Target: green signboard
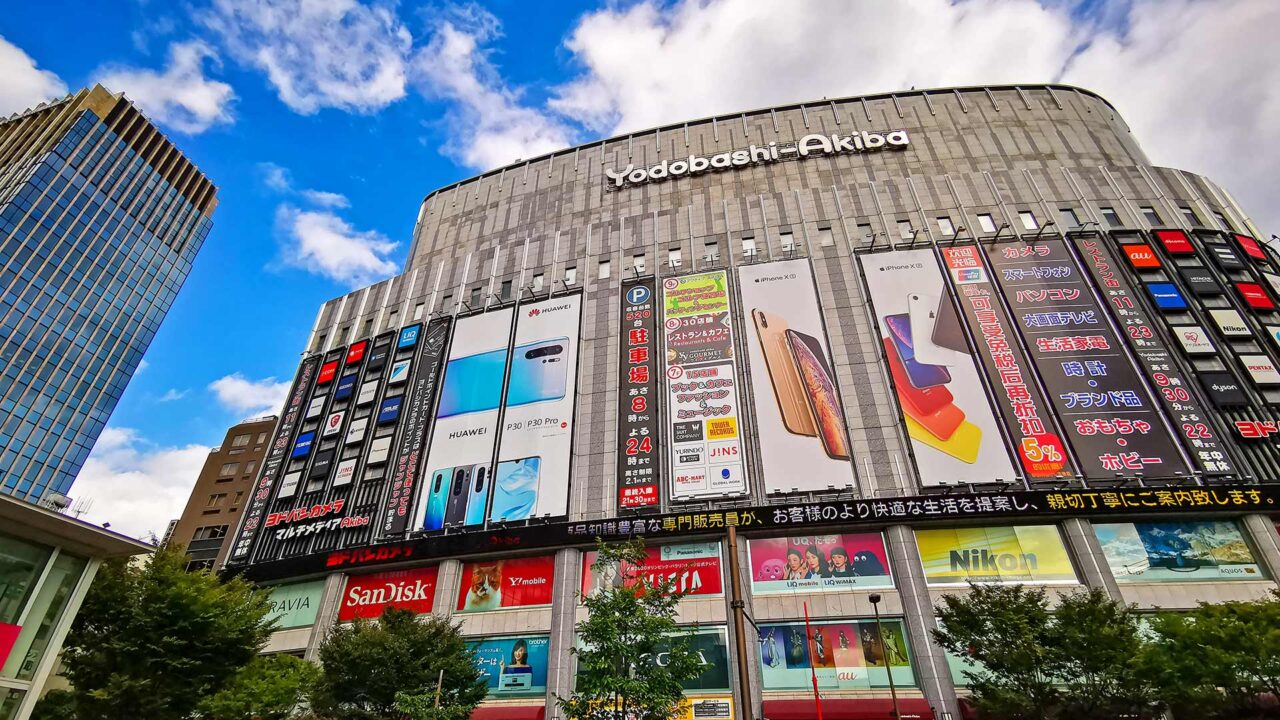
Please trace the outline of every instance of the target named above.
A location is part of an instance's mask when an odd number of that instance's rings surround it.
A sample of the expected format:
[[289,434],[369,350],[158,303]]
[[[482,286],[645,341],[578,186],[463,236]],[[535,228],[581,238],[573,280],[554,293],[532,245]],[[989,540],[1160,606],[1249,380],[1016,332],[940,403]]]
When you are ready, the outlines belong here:
[[276,620],[275,629],[286,629],[314,625],[325,581],[322,579],[273,587],[270,598],[271,608],[268,618]]

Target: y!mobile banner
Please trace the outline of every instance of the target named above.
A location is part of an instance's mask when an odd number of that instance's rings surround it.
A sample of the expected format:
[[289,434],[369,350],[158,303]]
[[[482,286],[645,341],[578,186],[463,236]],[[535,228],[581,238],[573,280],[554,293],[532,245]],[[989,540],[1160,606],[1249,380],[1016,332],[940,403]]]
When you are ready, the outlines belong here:
[[738,413],[737,386],[728,280],[725,271],[717,271],[663,280],[664,331],[669,401],[672,474],[672,497],[676,500],[746,494],[747,486]]
[[[1179,431],[1184,445],[1190,452],[1200,470],[1207,474],[1228,474],[1236,471],[1219,439],[1208,423],[1208,417],[1191,392],[1189,378],[1184,377],[1168,348],[1157,337],[1154,323],[1137,298],[1132,285],[1117,265],[1112,251],[1099,236],[1077,236],[1073,241],[1086,269],[1109,304],[1112,313],[1118,321],[1126,340],[1137,357],[1147,379],[1156,390],[1158,400]],[[1203,330],[1192,329],[1192,337],[1207,337]],[[1192,341],[1185,334],[1181,338],[1184,346]]]
[[428,530],[441,529],[446,524],[483,524],[491,481],[490,474],[503,387],[508,361],[513,308],[503,309],[464,318],[457,322],[442,383],[426,466],[426,486],[420,494],[416,516],[420,518],[419,527]]
[[290,442],[292,434],[301,419],[305,401],[320,361],[320,357],[313,357],[303,361],[296,376],[279,424],[276,429],[276,436],[262,468],[262,472],[249,505],[245,511],[245,518],[231,556],[234,561],[244,559],[251,548],[254,537],[262,522],[271,494],[275,480],[282,470],[291,449]]
[[567,515],[580,328],[581,295],[574,294],[520,306],[512,354],[497,469],[491,488],[492,501],[489,519],[495,521],[515,521],[550,515]]
[[511,608],[550,605],[552,600],[555,560],[554,556],[538,556],[511,559],[470,562],[463,565],[461,582],[456,607],[458,613],[486,612]]
[[1048,238],[1029,243],[996,244],[988,251],[992,268],[1048,393],[1087,478],[1114,478],[1117,473],[1142,473],[1161,477],[1188,473],[1187,466],[1136,370],[1062,239]]
[[434,399],[440,380],[451,322],[447,317],[430,322],[426,329],[424,340],[419,344],[414,380],[405,392],[403,413],[406,417],[395,462],[388,470],[392,477],[383,517],[382,530],[384,536],[402,535],[409,523],[410,507],[421,471],[423,449],[434,406]]
[[658,448],[658,340],[656,330],[658,311],[654,282],[651,278],[623,283],[621,303],[618,422],[617,483],[619,509],[656,508],[660,502],[661,475]]
[[757,439],[767,491],[814,490],[851,485],[854,481],[845,415],[809,262],[799,259],[743,266],[738,271],[740,297],[746,314],[746,344],[757,424]]
[[933,251],[926,249],[867,254],[859,256],[889,366],[923,485],[937,485],[988,482],[998,478],[1013,479],[1015,475],[963,331]]

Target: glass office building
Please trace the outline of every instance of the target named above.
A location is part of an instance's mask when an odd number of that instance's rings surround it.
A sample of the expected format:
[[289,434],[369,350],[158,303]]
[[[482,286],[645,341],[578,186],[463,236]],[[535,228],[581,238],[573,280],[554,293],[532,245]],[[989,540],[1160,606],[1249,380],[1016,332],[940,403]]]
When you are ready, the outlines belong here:
[[97,86],[0,121],[0,492],[30,501],[60,501],[69,489],[169,309],[211,227],[217,188],[123,96]]

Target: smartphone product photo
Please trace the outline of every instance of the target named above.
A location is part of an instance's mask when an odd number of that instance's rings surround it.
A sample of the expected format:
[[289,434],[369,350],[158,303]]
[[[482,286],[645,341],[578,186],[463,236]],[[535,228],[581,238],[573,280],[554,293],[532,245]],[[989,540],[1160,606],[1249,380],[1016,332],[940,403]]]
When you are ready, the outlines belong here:
[[957,343],[964,348],[964,338],[957,314],[949,297],[918,293],[910,293],[908,299],[911,337],[915,358],[924,364],[951,366],[965,361],[968,354],[954,349]]
[[508,407],[558,400],[565,397],[567,382],[567,356],[570,350],[568,337],[562,337],[518,346],[513,353],[507,403]]
[[817,435],[815,419],[787,337],[788,325],[782,317],[756,308],[751,312],[777,406],[785,428],[796,435],[813,437]]
[[825,358],[821,344],[816,337],[788,329],[786,336],[804,387],[804,397],[820,431],[819,435],[826,453],[831,459],[846,460],[850,457],[847,441],[846,427],[842,406],[831,375],[831,370]]
[[499,462],[493,490],[493,501],[489,519],[494,522],[524,520],[530,518],[536,504],[539,490],[541,457],[536,456]]
[[916,359],[909,314],[885,316],[885,321],[890,330],[889,335],[897,350],[908,379],[912,386],[923,389],[950,383],[951,377],[945,366],[923,363]]

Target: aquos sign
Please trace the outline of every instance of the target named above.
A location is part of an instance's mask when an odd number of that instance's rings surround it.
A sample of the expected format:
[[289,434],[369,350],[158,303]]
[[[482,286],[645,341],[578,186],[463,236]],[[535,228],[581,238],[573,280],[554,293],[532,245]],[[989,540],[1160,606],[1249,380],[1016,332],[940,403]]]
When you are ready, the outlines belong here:
[[847,135],[830,135],[814,134],[806,135],[793,145],[772,143],[764,146],[751,145],[747,148],[719,153],[709,156],[694,155],[670,161],[665,160],[649,167],[637,167],[631,164],[620,170],[606,169],[605,174],[615,188],[690,175],[697,175],[705,172],[809,157],[813,155],[832,155],[905,148],[910,142],[906,129],[882,133],[857,132]]

